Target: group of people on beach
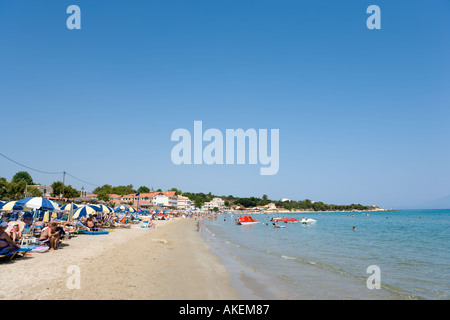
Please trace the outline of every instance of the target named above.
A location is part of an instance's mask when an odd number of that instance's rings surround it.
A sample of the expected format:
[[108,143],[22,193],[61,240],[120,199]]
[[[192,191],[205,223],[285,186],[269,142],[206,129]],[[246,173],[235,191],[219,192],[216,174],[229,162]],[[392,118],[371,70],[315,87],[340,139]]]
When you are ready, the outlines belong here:
[[0,214],[0,253],[17,250],[21,248],[22,240],[27,238],[32,240],[40,245],[46,245],[50,251],[57,250],[60,242],[64,238],[69,239],[72,234],[81,231],[96,231],[104,227],[130,227],[127,223],[127,217],[125,216],[121,219],[112,213],[104,214],[92,215],[88,217],[81,217],[80,219],[72,221],[64,221],[60,219],[51,218],[49,222],[45,222],[39,219],[34,222],[33,214],[28,212],[11,212]]

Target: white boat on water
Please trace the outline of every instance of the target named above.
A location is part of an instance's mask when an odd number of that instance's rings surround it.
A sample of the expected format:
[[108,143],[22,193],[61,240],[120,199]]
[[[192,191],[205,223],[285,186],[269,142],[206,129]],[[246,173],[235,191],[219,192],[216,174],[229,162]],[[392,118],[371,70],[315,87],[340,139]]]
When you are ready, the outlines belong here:
[[317,222],[317,220],[310,218],[302,218],[300,221],[300,223],[305,224],[313,224]]

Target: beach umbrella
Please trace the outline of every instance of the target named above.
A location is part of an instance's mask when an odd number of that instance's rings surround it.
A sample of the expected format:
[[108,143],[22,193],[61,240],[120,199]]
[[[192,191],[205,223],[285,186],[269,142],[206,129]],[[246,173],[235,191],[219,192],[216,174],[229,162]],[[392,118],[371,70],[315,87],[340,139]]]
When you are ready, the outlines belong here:
[[129,207],[124,205],[120,205],[116,207],[115,210],[122,211],[127,211]]
[[96,205],[101,209],[101,212],[105,213],[109,213],[114,211],[113,209],[108,206],[102,204],[98,204],[100,205]]
[[72,204],[67,204],[60,207],[60,210],[65,210],[70,211],[70,210],[72,207],[74,211],[75,210],[79,208],[81,206],[79,206],[75,204],[71,203]]
[[27,197],[16,202],[16,206],[21,206],[25,208],[34,209],[38,209],[52,211],[59,211],[60,209],[57,203],[54,202],[48,199],[41,197]]
[[49,211],[45,211],[43,219],[43,222],[49,222],[50,218],[50,216]]
[[136,212],[136,208],[135,210],[134,208],[130,206],[129,208],[128,206],[128,211],[134,213],[132,212]]
[[0,205],[0,210],[3,211],[24,210],[23,209],[23,208],[24,207],[16,205],[17,201],[11,201],[7,202],[2,205]]
[[86,206],[79,208],[73,213],[72,219],[78,219],[82,217],[88,217],[93,214],[96,214],[100,210],[98,207],[90,205],[86,205]]

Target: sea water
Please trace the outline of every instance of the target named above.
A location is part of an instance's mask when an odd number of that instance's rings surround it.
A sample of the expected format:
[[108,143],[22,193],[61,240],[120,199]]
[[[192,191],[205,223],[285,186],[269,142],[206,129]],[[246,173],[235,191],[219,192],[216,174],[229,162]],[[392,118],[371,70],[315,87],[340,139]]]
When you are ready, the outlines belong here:
[[[450,299],[450,231],[450,210],[399,210],[378,212],[336,212],[273,214],[255,214],[251,216],[260,222],[254,225],[237,225],[234,220],[239,216],[230,214],[218,215],[216,219],[203,219],[202,224],[201,235],[210,246],[213,252],[219,255],[232,276],[232,283],[240,292],[244,299],[446,299]],[[300,219],[304,217],[316,219],[317,223],[309,225],[278,222],[286,228],[274,228],[269,218],[280,217]],[[370,266],[377,268],[380,290],[367,284],[373,282],[370,278],[373,272]]]

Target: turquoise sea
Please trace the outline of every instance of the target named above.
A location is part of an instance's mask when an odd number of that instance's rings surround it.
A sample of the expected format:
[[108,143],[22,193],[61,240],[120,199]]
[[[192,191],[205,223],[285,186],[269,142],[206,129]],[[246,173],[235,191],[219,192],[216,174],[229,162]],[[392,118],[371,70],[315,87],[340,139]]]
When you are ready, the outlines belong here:
[[[213,252],[220,256],[232,276],[232,283],[240,292],[244,299],[428,299],[436,300],[450,299],[450,210],[399,210],[380,212],[345,212],[270,214],[256,214],[251,216],[260,222],[254,225],[236,225],[234,221],[239,215],[223,214],[212,220],[203,219],[201,235],[211,247]],[[316,219],[317,223],[311,225],[282,223],[286,228],[274,228],[269,218],[282,217],[300,219],[304,217]],[[381,289],[368,289],[367,281],[374,273],[370,266],[375,266]],[[374,283],[372,277],[368,283]]]

